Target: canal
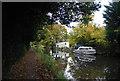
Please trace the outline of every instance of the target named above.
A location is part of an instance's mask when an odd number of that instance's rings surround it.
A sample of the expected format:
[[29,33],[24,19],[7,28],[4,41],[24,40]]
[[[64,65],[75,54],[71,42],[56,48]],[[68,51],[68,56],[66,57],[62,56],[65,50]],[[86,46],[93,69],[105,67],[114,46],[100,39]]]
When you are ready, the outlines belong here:
[[120,59],[116,57],[110,57],[99,55],[85,55],[72,53],[68,53],[59,51],[56,52],[58,53],[54,53],[50,52],[50,55],[56,60],[60,59],[62,60],[62,64],[66,65],[65,66],[64,69],[64,73],[65,77],[69,80],[73,80],[75,81],[79,80],[84,81],[85,79],[85,81],[89,80],[94,81],[106,81],[110,79],[116,79],[114,80],[120,79]]

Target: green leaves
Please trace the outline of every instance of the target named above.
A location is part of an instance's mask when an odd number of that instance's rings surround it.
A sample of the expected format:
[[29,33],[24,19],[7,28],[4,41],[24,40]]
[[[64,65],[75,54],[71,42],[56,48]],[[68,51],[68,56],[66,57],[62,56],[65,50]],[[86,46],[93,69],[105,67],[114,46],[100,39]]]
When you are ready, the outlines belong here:
[[104,6],[108,9],[104,12],[106,13],[103,15],[106,20],[105,19],[107,33],[107,39],[110,41],[114,42],[114,40],[120,41],[120,40],[117,39],[118,36],[117,35],[118,31],[119,33],[120,23],[120,2],[113,2],[115,3],[110,3],[110,6]]
[[[38,30],[37,34],[38,40],[44,40],[44,44],[45,43],[48,45],[52,45],[54,41],[63,41],[67,40],[67,29],[65,28],[66,27],[60,24],[52,24],[54,25],[49,25],[45,26],[43,30]],[[42,38],[43,35],[44,37],[44,39],[40,39]],[[39,38],[39,36],[40,36],[40,37]]]
[[105,26],[106,30],[106,37],[109,42],[109,48],[110,50],[109,51],[111,55],[115,55],[119,56],[120,52],[120,51],[118,51],[120,48],[120,2],[113,2],[112,4],[111,2],[109,6],[104,6],[107,8],[105,12],[105,14],[103,14],[104,19],[105,17],[106,28]]
[[94,44],[99,43],[103,43],[101,42],[106,41],[105,38],[105,28],[103,27],[99,27],[99,28],[94,25],[93,23],[89,23],[87,28],[86,25],[82,24],[81,24],[77,27],[72,29],[74,30],[71,32],[70,31],[69,40],[70,44],[84,44],[82,45],[91,44],[91,46],[94,42]]
[[73,22],[80,21],[84,24],[88,24],[89,20],[90,22],[92,18],[90,15],[96,11],[100,8],[100,4],[97,4],[93,2],[61,2],[63,3],[58,3],[57,10],[55,12],[51,12],[53,13],[52,20],[54,21],[59,20],[60,22],[61,23],[67,25],[71,23],[69,22]]

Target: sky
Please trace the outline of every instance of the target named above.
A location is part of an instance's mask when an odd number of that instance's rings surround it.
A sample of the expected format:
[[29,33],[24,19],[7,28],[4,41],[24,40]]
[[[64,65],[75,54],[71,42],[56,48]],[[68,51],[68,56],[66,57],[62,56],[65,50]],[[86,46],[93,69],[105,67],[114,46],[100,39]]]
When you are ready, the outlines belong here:
[[107,9],[103,6],[105,5],[109,5],[109,2],[111,2],[111,0],[97,0],[101,2],[101,7],[98,12],[97,10],[94,14],[95,14],[93,20],[93,22],[97,24],[97,26],[105,26],[104,21],[105,19],[103,17],[104,10],[105,10]]

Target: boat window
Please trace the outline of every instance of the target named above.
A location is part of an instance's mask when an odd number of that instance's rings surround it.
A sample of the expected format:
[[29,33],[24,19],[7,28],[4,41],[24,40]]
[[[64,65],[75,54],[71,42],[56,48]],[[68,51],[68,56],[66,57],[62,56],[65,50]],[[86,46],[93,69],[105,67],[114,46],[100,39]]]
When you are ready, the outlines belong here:
[[91,46],[89,49],[93,49]]
[[93,48],[91,47],[87,47],[83,48],[81,47],[77,49],[82,50],[92,50]]
[[79,48],[79,50],[84,50],[84,48]]
[[88,48],[79,48],[79,50],[88,50]]
[[65,44],[66,46],[66,43]]
[[88,48],[85,48],[85,50],[88,50]]

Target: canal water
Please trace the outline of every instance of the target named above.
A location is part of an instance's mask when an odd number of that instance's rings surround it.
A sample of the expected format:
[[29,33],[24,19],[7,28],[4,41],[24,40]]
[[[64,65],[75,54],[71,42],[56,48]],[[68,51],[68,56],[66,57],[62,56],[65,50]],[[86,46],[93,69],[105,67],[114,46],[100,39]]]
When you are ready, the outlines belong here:
[[72,53],[68,53],[59,51],[56,52],[58,53],[54,53],[50,52],[50,55],[56,60],[60,59],[62,60],[62,64],[65,64],[64,73],[65,77],[69,80],[77,81],[81,80],[82,81],[106,81],[110,79],[113,80],[117,80],[119,79],[120,81],[120,59],[115,57],[110,57],[99,55],[85,55]]

